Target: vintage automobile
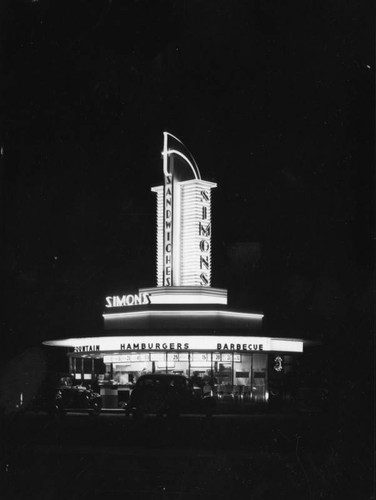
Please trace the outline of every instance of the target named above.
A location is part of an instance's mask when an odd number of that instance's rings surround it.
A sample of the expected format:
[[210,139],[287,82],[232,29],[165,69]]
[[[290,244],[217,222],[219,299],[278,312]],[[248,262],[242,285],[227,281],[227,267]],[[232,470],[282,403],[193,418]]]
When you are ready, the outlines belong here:
[[91,389],[86,388],[83,386],[63,386],[57,391],[55,399],[57,408],[60,413],[63,413],[71,411],[83,411],[87,412],[91,415],[98,416],[102,408],[102,400],[100,395]]
[[136,418],[142,417],[148,414],[153,414],[160,416],[176,417],[183,413],[195,412],[202,413],[209,417],[213,414],[216,404],[216,400],[211,393],[203,393],[201,389],[193,386],[190,382],[188,378],[182,375],[168,374],[148,374],[140,377],[136,383],[125,409],[126,416],[132,415]]
[[91,415],[95,416],[99,414],[102,408],[102,400],[100,395],[92,390],[83,386],[63,385],[58,388],[38,394],[30,404],[27,409],[36,412],[41,411],[46,412],[52,415],[55,414],[63,415],[68,412],[86,412]]

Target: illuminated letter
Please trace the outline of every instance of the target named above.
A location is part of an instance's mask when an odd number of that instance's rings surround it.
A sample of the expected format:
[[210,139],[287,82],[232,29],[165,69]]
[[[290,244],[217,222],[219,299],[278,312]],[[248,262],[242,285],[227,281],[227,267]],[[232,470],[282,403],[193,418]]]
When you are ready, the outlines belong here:
[[207,190],[203,190],[205,191],[201,191],[201,201],[204,202],[209,202],[209,191]]
[[134,298],[134,305],[140,305],[141,303],[142,297],[139,295],[135,295]]
[[209,270],[209,256],[203,257],[205,256],[200,255],[200,269],[203,269],[203,266],[205,266],[205,268]]
[[113,308],[112,303],[112,297],[110,296],[108,297],[106,297],[106,301],[107,303],[105,307],[111,308],[112,306]]
[[145,293],[141,295],[142,299],[142,305],[149,304],[150,304],[150,298],[149,294]]
[[132,295],[128,295],[126,298],[126,304],[129,306],[134,305],[134,296]]
[[201,281],[201,285],[208,286],[209,284],[209,280],[206,273],[201,273],[200,277]]
[[210,223],[205,227],[200,220],[199,225],[199,235],[201,236],[210,237],[211,229],[211,225]]
[[208,252],[210,248],[210,245],[208,241],[206,240],[201,240],[199,246],[200,244],[200,250],[203,252]]
[[123,295],[122,297],[117,296],[116,298],[115,296],[115,301],[116,307],[121,307],[126,305],[126,296]]

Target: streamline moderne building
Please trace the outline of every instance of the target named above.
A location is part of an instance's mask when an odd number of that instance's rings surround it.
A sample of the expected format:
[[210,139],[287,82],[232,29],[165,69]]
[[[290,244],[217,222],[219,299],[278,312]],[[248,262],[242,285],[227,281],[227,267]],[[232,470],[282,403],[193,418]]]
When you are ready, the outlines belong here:
[[164,183],[151,189],[156,193],[157,211],[157,286],[141,289],[137,293],[106,297],[104,307],[104,333],[101,337],[73,338],[44,341],[46,345],[69,347],[69,371],[78,383],[99,384],[106,407],[116,407],[126,400],[134,383],[141,374],[149,372],[179,373],[200,380],[209,379],[219,400],[245,403],[266,402],[273,397],[286,397],[286,382],[292,370],[294,357],[303,351],[303,341],[299,339],[273,338],[262,334],[263,314],[233,311],[228,307],[227,290],[211,287],[212,246],[211,241],[211,191],[217,187],[215,183],[202,180],[197,164],[185,146],[175,137],[165,131],[162,155]]

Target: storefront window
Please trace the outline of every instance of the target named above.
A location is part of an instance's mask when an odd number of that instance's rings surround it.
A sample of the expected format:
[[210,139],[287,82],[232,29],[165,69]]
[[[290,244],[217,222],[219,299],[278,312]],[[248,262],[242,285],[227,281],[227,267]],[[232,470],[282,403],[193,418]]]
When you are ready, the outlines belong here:
[[217,395],[219,400],[228,401],[259,402],[268,401],[268,372],[267,368],[268,358],[267,354],[259,353],[205,352],[130,352],[132,353],[107,355],[99,359],[73,357],[71,365],[74,369],[76,381],[81,379],[81,374],[96,378],[101,381],[118,386],[132,386],[141,375],[149,373],[159,373],[182,374],[189,378],[195,387],[202,387],[206,381],[212,386],[213,392]]
[[254,402],[263,402],[268,399],[267,386],[267,354],[258,354],[257,356],[255,355],[253,359],[253,369],[252,392],[252,397]]

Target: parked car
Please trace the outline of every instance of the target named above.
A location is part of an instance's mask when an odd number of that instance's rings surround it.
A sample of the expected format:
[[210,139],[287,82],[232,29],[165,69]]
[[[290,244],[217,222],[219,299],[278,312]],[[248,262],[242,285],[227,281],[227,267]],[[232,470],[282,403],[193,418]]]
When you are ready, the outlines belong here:
[[29,406],[28,409],[32,411],[45,411],[52,415],[57,413],[61,415],[71,411],[83,411],[95,416],[99,414],[102,408],[102,399],[100,395],[92,390],[84,387],[85,386],[72,386],[66,385],[50,391],[39,394],[36,396]]
[[154,414],[158,416],[166,415],[172,417],[178,417],[181,413],[194,412],[204,413],[207,416],[211,416],[215,408],[216,401],[212,394],[207,393],[203,394],[201,388],[195,388],[190,382],[188,378],[182,375],[164,374],[148,374],[140,377],[136,383],[126,407],[126,414],[128,417],[131,413],[134,417],[141,417],[147,414]]
[[95,416],[99,414],[102,408],[102,399],[100,395],[92,390],[84,387],[85,386],[63,386],[57,391],[56,398],[56,403],[58,410],[62,413],[70,411],[85,411]]

